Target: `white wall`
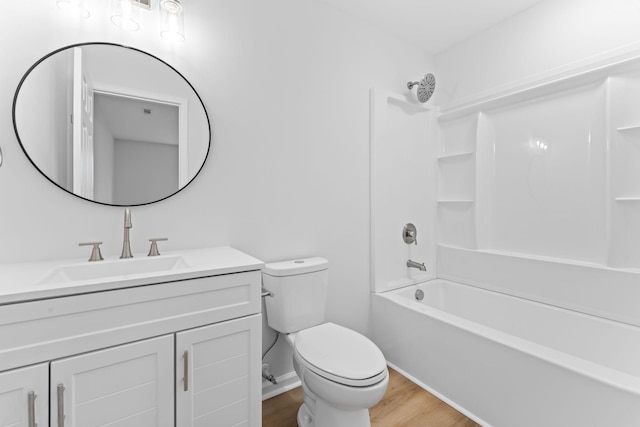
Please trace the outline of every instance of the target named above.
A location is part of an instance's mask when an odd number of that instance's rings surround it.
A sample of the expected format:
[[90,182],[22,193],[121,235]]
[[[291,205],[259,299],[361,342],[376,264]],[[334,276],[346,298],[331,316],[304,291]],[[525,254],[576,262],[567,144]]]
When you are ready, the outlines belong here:
[[98,98],[94,98],[94,106],[95,110],[94,119],[94,159],[100,159],[94,163],[94,200],[104,203],[113,203],[113,199],[114,191],[113,187],[114,179],[114,167],[115,163],[114,158],[115,140],[107,123],[102,119],[104,115],[101,110],[101,106]]
[[628,45],[638,43],[640,39],[640,3],[636,0],[547,0],[436,56],[436,68],[438,72],[438,104],[444,106],[455,105],[474,97],[487,94],[521,81],[562,69],[574,63],[586,60],[596,55],[623,49]]
[[113,202],[119,205],[134,205],[143,200],[158,200],[172,194],[178,190],[178,146],[161,143],[115,139],[114,143]]
[[[23,82],[17,102],[15,119],[20,132],[20,138],[25,148],[31,155],[32,161],[53,181],[63,187],[67,187],[67,125],[69,121],[67,115],[67,90],[70,84],[69,75],[69,68],[72,63],[72,56],[68,54],[59,54],[46,59],[30,74],[30,78]],[[30,125],[37,122],[37,126]]]
[[[57,189],[34,169],[17,144],[11,121],[11,99],[22,74],[43,55],[62,46],[83,41],[106,41],[130,45],[154,54],[180,70],[202,96],[213,125],[213,147],[203,171],[188,188],[165,202],[133,208],[132,251],[142,253],[148,251],[148,237],[159,235],[170,237],[163,250],[223,245],[231,245],[266,261],[318,255],[330,260],[329,319],[361,331],[366,328],[369,305],[369,152],[369,87],[381,87],[404,94],[406,81],[434,68],[430,58],[381,31],[361,23],[323,3],[312,0],[185,0],[186,43],[172,47],[159,38],[155,12],[144,18],[142,31],[127,35],[112,25],[105,10],[109,2],[95,2],[91,19],[79,23],[63,16],[52,1],[12,2],[0,17],[0,27],[11,36],[0,39],[4,56],[0,94],[0,138],[6,161],[0,169],[0,263],[66,257],[86,258],[85,248],[78,248],[77,242],[102,239],[104,257],[118,257],[122,242],[122,209],[90,203]],[[290,369],[290,365],[274,368],[275,375]],[[265,342],[274,336],[265,333]]]

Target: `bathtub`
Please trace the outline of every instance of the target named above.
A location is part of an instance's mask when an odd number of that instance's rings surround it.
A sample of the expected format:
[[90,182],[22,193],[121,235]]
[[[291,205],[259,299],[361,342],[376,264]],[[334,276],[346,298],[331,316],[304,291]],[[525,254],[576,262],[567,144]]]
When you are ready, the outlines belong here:
[[[484,426],[507,427],[640,426],[640,328],[552,306],[444,280],[435,280],[372,296],[371,333],[373,340],[382,350],[391,366],[452,406]],[[424,299],[418,302],[415,297],[416,290],[424,291]]]

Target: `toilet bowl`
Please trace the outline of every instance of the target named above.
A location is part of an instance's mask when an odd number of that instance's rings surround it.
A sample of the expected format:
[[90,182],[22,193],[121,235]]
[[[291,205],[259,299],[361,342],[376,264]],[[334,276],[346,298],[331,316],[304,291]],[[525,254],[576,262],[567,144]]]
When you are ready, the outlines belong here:
[[386,390],[388,383],[388,372],[385,359],[375,344],[357,332],[331,323],[325,323],[287,336],[287,341],[292,345],[294,356],[294,368],[302,383],[304,396],[304,402],[298,413],[298,426],[303,427],[337,427],[370,426],[368,409],[380,401]]
[[325,315],[328,261],[319,257],[306,259],[266,264],[263,271],[263,285],[272,295],[266,299],[267,323],[274,329],[284,334],[293,351],[294,368],[302,383],[304,402],[298,411],[297,422],[300,427],[370,427],[369,408],[382,399],[388,384],[388,371],[383,354],[373,342],[356,331],[325,321]]

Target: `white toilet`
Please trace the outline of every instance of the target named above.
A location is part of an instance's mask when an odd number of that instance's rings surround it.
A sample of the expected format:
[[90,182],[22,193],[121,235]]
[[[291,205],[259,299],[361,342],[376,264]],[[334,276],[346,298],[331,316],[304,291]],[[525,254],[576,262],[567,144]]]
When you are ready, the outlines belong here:
[[294,352],[294,368],[302,383],[304,396],[304,402],[298,412],[297,422],[300,427],[370,427],[369,409],[383,397],[388,383],[388,372],[385,358],[377,346],[367,338],[357,332],[335,324],[325,322],[326,297],[328,284],[328,263],[326,259],[317,257],[266,264],[263,269],[263,287],[273,295],[266,298],[267,321],[270,327],[285,335]]

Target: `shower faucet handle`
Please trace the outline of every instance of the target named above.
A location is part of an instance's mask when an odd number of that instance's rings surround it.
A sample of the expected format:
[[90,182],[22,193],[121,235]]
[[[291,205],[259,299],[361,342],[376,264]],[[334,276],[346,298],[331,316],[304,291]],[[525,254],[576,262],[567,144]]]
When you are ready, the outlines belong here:
[[100,246],[103,242],[102,241],[98,242],[94,242],[85,242],[79,243],[79,246],[93,246],[92,252],[90,257],[88,261],[91,262],[98,261],[102,261],[103,259],[102,255],[101,254]]
[[150,249],[148,255],[149,256],[159,256],[160,254],[158,250],[157,242],[160,241],[166,241],[169,239],[165,237],[160,237],[162,238],[150,238],[149,240],[151,243]]
[[402,233],[403,241],[407,244],[413,244],[417,245],[417,230],[414,224],[410,223],[408,223],[404,226],[403,231],[403,235]]

